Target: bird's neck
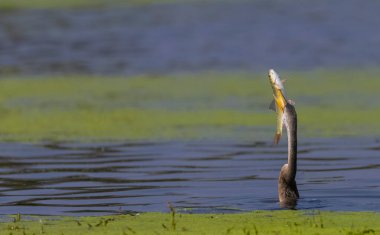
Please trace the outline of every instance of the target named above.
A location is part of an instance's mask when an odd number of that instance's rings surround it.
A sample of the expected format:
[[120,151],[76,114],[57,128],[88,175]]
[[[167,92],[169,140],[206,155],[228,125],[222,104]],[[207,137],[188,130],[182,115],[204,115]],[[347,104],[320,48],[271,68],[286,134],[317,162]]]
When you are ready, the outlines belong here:
[[291,114],[293,115],[288,115],[287,118],[286,125],[288,140],[288,172],[287,177],[289,181],[290,181],[294,180],[296,176],[297,166],[297,117],[294,109],[294,113]]

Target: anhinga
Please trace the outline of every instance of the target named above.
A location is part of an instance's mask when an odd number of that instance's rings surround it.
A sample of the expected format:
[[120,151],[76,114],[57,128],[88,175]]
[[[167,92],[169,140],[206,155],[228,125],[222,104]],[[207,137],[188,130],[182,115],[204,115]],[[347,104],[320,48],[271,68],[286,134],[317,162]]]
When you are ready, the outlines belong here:
[[272,69],[269,72],[269,78],[273,91],[274,101],[271,103],[270,108],[275,110],[277,114],[277,129],[274,141],[276,145],[279,141],[282,133],[283,124],[287,130],[288,144],[288,163],[283,165],[281,169],[278,181],[278,192],[280,204],[282,207],[294,208],[297,202],[299,195],[295,179],[297,170],[297,116],[293,101],[287,100],[282,82],[278,74]]

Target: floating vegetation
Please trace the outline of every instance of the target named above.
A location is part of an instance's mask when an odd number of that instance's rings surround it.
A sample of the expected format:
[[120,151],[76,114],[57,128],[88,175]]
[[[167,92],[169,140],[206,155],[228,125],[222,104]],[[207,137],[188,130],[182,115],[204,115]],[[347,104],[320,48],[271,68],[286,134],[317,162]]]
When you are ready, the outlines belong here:
[[[81,217],[77,218],[67,217],[41,217],[39,220],[36,218],[14,222],[7,222],[0,223],[0,228],[3,234],[24,234],[26,235],[37,234],[135,234],[241,234],[343,234],[347,235],[376,234],[380,232],[380,214],[371,212],[344,212],[312,211],[316,213],[310,213],[310,211],[255,211],[250,213],[236,214],[180,214],[176,213],[171,209],[171,213],[145,213],[134,215],[121,215],[98,217]],[[174,228],[173,225],[174,215],[175,217]]]
[[[184,139],[236,139],[257,140],[270,139],[272,135],[274,118],[268,107],[272,97],[265,73],[259,74],[237,73],[226,74],[210,73],[161,76],[137,76],[124,78],[116,77],[89,77],[81,76],[42,78],[38,77],[28,78],[3,78],[0,82],[0,141],[11,141],[72,140],[79,141],[135,140],[157,139],[161,140]],[[372,71],[321,71],[297,73],[282,73],[289,84],[288,92],[296,102],[299,119],[300,137],[378,136],[374,130],[380,130],[380,124],[377,119],[380,114],[380,108],[377,103],[380,72]]]

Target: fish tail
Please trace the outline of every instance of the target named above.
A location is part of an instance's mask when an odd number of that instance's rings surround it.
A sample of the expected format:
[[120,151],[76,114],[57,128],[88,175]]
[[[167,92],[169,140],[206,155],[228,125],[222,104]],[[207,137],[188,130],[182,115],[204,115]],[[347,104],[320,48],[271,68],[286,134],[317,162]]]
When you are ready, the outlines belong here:
[[276,133],[274,137],[274,144],[278,144],[280,140],[281,137],[281,133]]

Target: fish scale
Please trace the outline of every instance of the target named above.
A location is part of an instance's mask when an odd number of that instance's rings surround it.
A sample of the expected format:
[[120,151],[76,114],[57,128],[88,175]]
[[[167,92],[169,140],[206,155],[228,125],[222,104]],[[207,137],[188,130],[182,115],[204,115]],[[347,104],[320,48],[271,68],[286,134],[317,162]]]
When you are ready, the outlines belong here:
[[272,86],[274,99],[270,105],[270,109],[274,110],[276,112],[277,116],[277,125],[276,132],[274,138],[274,143],[277,145],[282,135],[283,124],[284,114],[284,108],[287,102],[288,102],[285,94],[285,90],[282,82],[279,75],[272,69],[270,69],[268,75],[271,86]]

